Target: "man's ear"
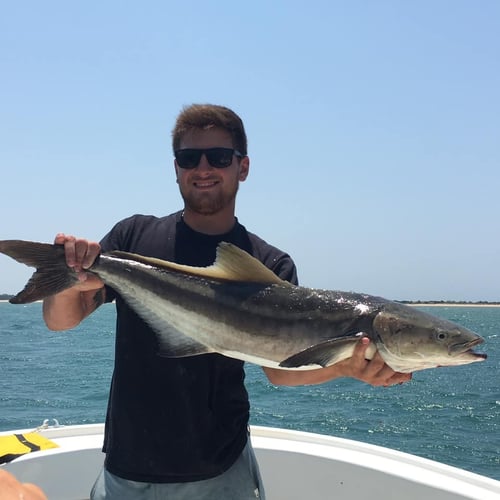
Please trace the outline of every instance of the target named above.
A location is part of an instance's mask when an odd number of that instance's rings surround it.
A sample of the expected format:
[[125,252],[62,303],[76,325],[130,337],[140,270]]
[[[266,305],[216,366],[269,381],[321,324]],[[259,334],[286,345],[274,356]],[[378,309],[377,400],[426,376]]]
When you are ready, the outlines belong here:
[[249,173],[249,171],[250,161],[248,156],[244,156],[246,157],[241,158],[239,168],[240,166],[239,179],[241,181],[245,181]]

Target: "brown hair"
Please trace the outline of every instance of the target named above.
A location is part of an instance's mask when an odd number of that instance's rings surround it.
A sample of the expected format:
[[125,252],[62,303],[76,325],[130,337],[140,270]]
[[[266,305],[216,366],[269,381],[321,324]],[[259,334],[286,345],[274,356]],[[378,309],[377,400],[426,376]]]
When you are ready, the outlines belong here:
[[233,147],[246,157],[247,153],[247,139],[243,123],[240,117],[229,108],[217,105],[205,104],[193,104],[183,108],[176,121],[175,126],[172,132],[172,143],[174,151],[179,149],[182,138],[186,133],[194,129],[205,130],[209,129],[213,127],[220,128],[229,132],[232,138]]

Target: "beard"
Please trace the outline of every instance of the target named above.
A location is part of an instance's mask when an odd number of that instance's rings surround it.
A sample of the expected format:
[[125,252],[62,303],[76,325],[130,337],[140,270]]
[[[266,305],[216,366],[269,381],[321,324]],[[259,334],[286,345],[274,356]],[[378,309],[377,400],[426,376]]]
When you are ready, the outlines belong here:
[[217,193],[204,193],[194,192],[194,190],[184,191],[180,186],[180,192],[186,208],[198,214],[207,216],[214,215],[218,213],[234,202],[238,190],[239,184],[237,181],[234,186],[230,189],[226,191],[221,191]]

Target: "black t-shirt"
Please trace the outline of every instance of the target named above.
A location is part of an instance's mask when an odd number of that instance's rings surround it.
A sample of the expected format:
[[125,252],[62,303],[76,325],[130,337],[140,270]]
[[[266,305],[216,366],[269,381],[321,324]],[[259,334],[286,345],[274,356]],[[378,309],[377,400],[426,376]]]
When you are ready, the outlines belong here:
[[[159,356],[156,335],[124,302],[113,290],[107,288],[107,301],[116,299],[117,317],[114,369],[109,398],[103,451],[106,452],[106,467],[111,473],[130,480],[149,482],[183,482],[201,480],[219,475],[232,465],[246,445],[249,414],[248,395],[244,385],[243,362],[216,354],[208,354],[184,358],[167,358]],[[180,212],[161,218],[151,216],[135,215],[118,223],[101,241],[102,251],[122,250],[194,266],[208,266],[214,262],[218,243],[222,241],[231,242],[254,256],[283,279],[297,284],[296,270],[292,258],[248,231],[238,221],[229,233],[215,236],[198,233],[187,226]]]

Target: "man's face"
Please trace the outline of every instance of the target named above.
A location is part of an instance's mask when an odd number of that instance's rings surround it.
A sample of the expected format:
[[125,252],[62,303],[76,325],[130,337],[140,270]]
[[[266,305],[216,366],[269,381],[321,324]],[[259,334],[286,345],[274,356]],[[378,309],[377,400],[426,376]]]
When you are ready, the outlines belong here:
[[[236,195],[240,181],[244,181],[248,175],[249,165],[248,157],[239,158],[233,155],[231,164],[225,168],[215,168],[209,164],[205,155],[203,154],[197,167],[190,169],[182,168],[175,162],[177,180],[186,208],[196,213],[206,215],[214,215],[225,209],[234,209]],[[208,130],[195,130],[188,133],[182,138],[179,149],[195,148],[212,148],[217,147],[234,148],[230,134],[223,129],[213,128]]]

